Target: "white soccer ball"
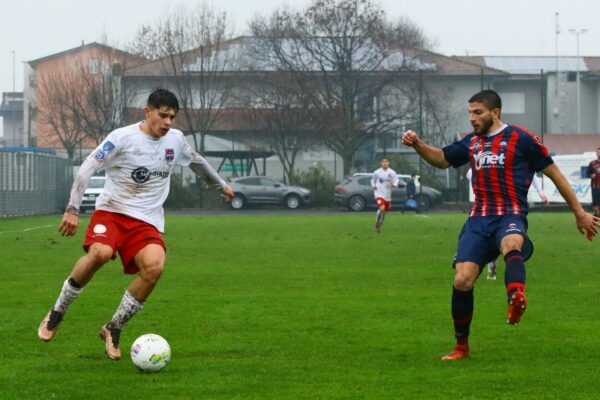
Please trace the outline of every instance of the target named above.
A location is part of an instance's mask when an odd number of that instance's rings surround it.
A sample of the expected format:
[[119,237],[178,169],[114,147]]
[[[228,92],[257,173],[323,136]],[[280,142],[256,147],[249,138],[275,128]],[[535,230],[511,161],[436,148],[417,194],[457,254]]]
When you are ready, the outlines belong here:
[[134,342],[131,348],[131,358],[135,366],[140,370],[146,372],[157,372],[163,369],[171,360],[171,351],[168,342],[162,337],[156,334],[149,333],[138,337]]

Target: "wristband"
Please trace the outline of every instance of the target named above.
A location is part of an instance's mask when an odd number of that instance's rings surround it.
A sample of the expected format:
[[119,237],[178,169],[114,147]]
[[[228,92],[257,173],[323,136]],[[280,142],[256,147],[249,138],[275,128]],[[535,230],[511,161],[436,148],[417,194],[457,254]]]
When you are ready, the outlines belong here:
[[72,214],[78,216],[79,214],[79,209],[69,204],[66,208],[65,211],[67,213]]

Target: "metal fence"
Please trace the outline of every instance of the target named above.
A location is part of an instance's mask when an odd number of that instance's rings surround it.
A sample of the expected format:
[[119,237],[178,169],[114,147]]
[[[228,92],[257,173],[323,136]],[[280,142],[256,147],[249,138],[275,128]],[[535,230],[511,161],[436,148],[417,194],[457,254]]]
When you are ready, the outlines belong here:
[[73,171],[71,163],[66,159],[53,155],[19,151],[12,152],[8,151],[0,151],[0,217],[45,214],[61,212],[68,201],[69,191],[73,178]]

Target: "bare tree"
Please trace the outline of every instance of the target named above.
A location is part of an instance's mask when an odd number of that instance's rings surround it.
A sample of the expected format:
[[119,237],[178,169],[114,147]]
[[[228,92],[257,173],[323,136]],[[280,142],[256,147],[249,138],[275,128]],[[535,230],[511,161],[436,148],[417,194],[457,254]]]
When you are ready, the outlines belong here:
[[291,77],[285,73],[278,73],[267,77],[258,77],[249,82],[244,91],[245,98],[239,99],[249,107],[245,113],[245,119],[252,129],[260,132],[261,139],[265,141],[276,154],[282,164],[284,172],[284,180],[289,181],[293,178],[295,171],[296,158],[300,152],[311,148],[316,141],[315,128],[310,102],[298,91]]
[[261,39],[255,41],[255,48],[252,52],[259,59],[259,63],[277,71],[288,71],[293,77],[298,88],[311,103],[324,144],[343,158],[345,174],[349,172],[357,149],[366,141],[393,129],[410,111],[390,102],[381,101],[382,93],[393,83],[401,79],[403,74],[424,67],[418,61],[405,55],[404,49],[430,45],[418,27],[406,20],[401,20],[395,23],[388,22],[383,11],[370,0],[314,0],[309,7],[300,12],[277,10],[268,18],[258,17],[251,24],[252,34]]
[[79,76],[75,71],[69,70],[59,70],[41,77],[37,87],[43,88],[37,92],[38,106],[38,116],[42,125],[50,128],[67,152],[68,157],[71,162],[74,158],[75,151],[80,144],[84,137],[81,125],[81,118],[78,106],[79,88]]
[[[218,120],[230,96],[232,84],[231,79],[227,76],[232,54],[228,50],[233,33],[225,13],[218,12],[207,4],[203,3],[198,6],[190,8],[182,6],[166,15],[154,23],[142,26],[133,41],[129,46],[130,51],[146,57],[155,59],[162,68],[160,72],[172,78],[170,81],[180,101],[183,127],[185,132],[193,135],[195,147],[200,151],[205,150],[205,137]],[[197,141],[195,133],[200,133],[200,142]]]
[[110,50],[93,60],[96,64],[97,69],[90,71],[90,66],[80,62],[76,65],[79,78],[79,96],[73,97],[77,102],[76,106],[79,110],[79,119],[85,137],[90,139],[97,145],[112,131],[122,124],[127,105],[134,93],[125,93],[121,82],[123,70],[127,68],[129,61],[127,57],[119,57]]

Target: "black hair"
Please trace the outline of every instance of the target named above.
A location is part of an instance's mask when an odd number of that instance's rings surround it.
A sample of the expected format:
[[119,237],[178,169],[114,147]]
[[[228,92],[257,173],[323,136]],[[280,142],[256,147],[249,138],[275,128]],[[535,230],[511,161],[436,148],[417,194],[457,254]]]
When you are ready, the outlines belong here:
[[380,162],[384,160],[387,160],[389,163],[390,159],[386,156],[384,158],[383,156],[380,160]]
[[173,109],[177,112],[179,111],[179,103],[177,97],[171,92],[165,89],[157,88],[149,96],[147,102],[147,106],[156,109],[158,109],[164,106]]
[[502,102],[500,96],[495,91],[491,90],[484,90],[477,93],[470,98],[468,102],[470,103],[477,102],[484,104],[489,110],[497,109],[502,109]]

